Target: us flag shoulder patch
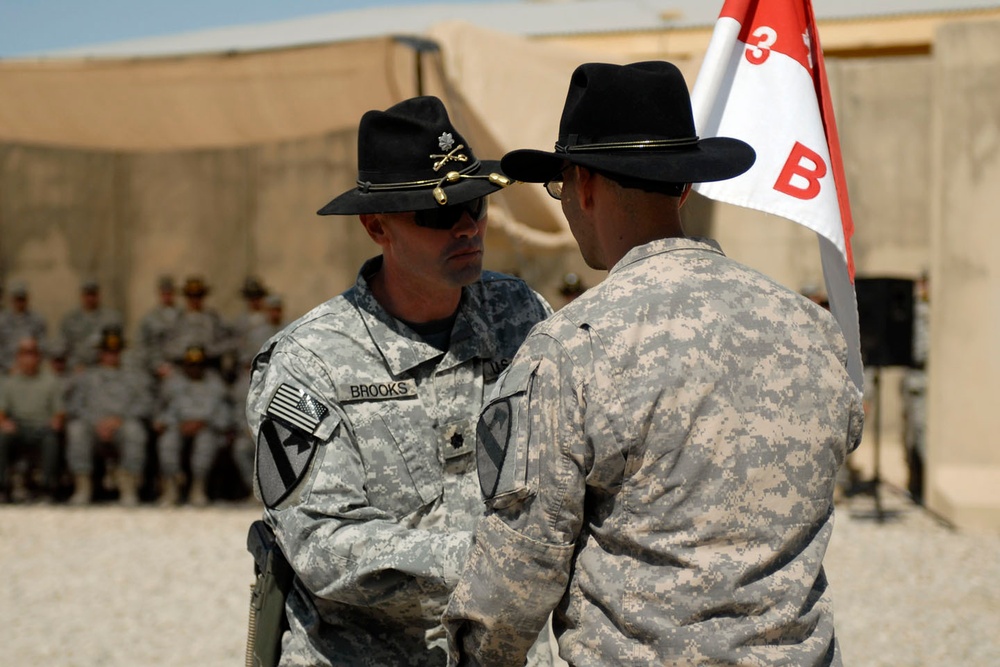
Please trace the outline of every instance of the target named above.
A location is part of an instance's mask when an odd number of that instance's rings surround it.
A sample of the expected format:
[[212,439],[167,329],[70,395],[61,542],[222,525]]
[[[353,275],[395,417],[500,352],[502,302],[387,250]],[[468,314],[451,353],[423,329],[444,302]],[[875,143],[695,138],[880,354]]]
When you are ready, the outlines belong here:
[[329,412],[328,408],[308,393],[303,390],[283,382],[278,388],[267,407],[266,414],[282,421],[309,434],[314,434],[317,428]]

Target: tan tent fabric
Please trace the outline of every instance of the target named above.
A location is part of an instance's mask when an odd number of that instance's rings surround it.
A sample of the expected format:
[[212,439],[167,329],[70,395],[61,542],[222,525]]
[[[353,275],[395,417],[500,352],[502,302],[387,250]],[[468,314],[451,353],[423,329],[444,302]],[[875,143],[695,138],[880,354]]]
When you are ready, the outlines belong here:
[[[34,304],[53,324],[75,303],[78,281],[96,276],[105,287],[105,302],[124,311],[131,325],[154,303],[157,276],[201,274],[213,288],[210,304],[228,314],[240,309],[238,290],[245,275],[256,274],[284,297],[291,317],[348,287],[361,260],[378,252],[354,219],[316,217],[315,210],[355,182],[356,126],[364,111],[388,106],[417,92],[419,64],[425,92],[442,96],[459,126],[483,157],[497,158],[510,148],[553,145],[570,72],[580,62],[596,57],[461,24],[445,24],[433,30],[442,50],[417,57],[415,50],[390,37],[265,52],[164,58],[0,62],[0,281],[24,280],[32,286]],[[586,272],[558,206],[538,185],[513,186],[494,199],[486,262],[489,268],[519,273],[554,301],[564,271]],[[599,278],[596,272],[585,281],[593,285]]]
[[254,53],[205,55],[171,58],[0,62],[0,142],[69,147],[113,151],[157,151],[236,147],[317,136],[332,130],[355,126],[361,109],[382,108],[414,92],[413,51],[388,37],[370,40]]
[[[468,132],[479,153],[499,155],[514,148],[536,148],[551,150],[557,137],[559,120],[571,73],[583,61],[608,60],[607,56],[474,27],[462,22],[448,22],[436,25],[428,34],[441,45],[440,66],[443,72],[442,93],[458,125]],[[557,301],[554,292],[565,272],[585,274],[585,283],[593,286],[603,275],[585,268],[558,202],[547,195],[541,185],[517,184],[495,197],[490,216],[491,234],[488,254],[495,261],[508,260],[497,268],[516,271]]]
[[[586,55],[513,36],[472,27],[462,22],[450,22],[434,27],[430,36],[441,45],[441,63],[445,76],[444,97],[454,111],[455,121],[473,133],[479,153],[488,150],[501,154],[511,149],[525,147],[551,149],[557,135],[559,118],[571,72],[579,63],[588,59]],[[552,248],[563,247],[573,242],[557,202],[546,196],[539,186],[517,185],[504,198],[509,216],[492,216],[491,223],[528,245]]]

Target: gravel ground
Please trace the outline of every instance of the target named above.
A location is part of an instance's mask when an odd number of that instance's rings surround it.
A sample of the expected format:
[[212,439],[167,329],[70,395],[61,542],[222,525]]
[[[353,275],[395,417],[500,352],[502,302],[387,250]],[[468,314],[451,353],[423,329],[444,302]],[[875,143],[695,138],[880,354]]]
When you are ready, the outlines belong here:
[[839,507],[835,531],[825,562],[834,597],[836,624],[846,665],[864,667],[999,667],[1000,659],[1000,534],[962,532],[950,528],[914,504],[896,487],[881,486],[883,517],[880,521],[871,496],[855,496]]
[[[252,564],[245,550],[246,528],[260,513],[248,505],[216,506],[207,509],[142,507],[130,510],[108,505],[80,509],[61,506],[0,506],[0,666],[173,667],[230,667],[242,665]],[[883,518],[878,520],[871,496],[855,496],[839,507],[836,529],[826,562],[836,607],[838,631],[846,665],[857,667],[918,667],[925,666],[998,667],[1000,657],[1000,535],[966,533],[949,529],[893,488],[881,486]]]

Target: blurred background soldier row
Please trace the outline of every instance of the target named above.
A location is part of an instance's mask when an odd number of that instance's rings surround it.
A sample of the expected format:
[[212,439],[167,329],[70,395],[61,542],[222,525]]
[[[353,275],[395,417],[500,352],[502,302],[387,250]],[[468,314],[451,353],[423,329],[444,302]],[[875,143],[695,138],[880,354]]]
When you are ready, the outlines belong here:
[[[135,345],[127,345],[118,311],[102,307],[99,285],[89,279],[80,286],[80,305],[63,318],[55,336],[47,337],[46,321],[29,309],[28,287],[16,282],[9,291],[11,309],[0,309],[0,502],[63,499],[77,506],[113,498],[128,506],[152,500],[169,507],[186,501],[199,507],[219,498],[230,500],[250,499],[255,448],[247,432],[243,413],[251,361],[263,344],[285,325],[281,298],[270,294],[260,279],[249,277],[241,289],[246,309],[227,323],[206,301],[211,289],[199,276],[189,276],[178,289],[172,278],[164,275],[156,284],[157,304],[138,321]],[[178,306],[177,294],[183,295],[184,305]]]

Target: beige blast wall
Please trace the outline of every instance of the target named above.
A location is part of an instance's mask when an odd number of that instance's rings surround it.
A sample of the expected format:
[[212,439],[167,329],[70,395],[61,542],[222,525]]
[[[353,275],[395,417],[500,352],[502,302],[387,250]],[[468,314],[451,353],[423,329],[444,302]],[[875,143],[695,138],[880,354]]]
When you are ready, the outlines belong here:
[[211,288],[208,305],[232,316],[242,308],[239,290],[246,275],[258,275],[275,292],[285,297],[287,315],[295,316],[353,283],[358,258],[378,253],[355,218],[316,216],[316,211],[335,193],[350,187],[355,169],[355,129],[324,137],[242,149],[126,154],[0,146],[0,216],[3,231],[0,246],[7,282],[24,281],[31,287],[32,306],[56,329],[62,316],[77,304],[80,280],[93,277],[101,283],[104,303],[123,311],[131,333],[139,317],[154,304],[157,277],[171,274],[178,282],[193,274],[205,278]]
[[997,193],[1000,188],[1000,55],[1000,22],[951,25],[940,30],[934,72],[934,176],[939,194],[934,205],[929,372],[929,403],[928,504],[960,525],[1000,531],[1000,412],[997,408],[1000,389],[1000,243],[997,221]]
[[[831,69],[831,83],[835,91],[836,111],[855,226],[853,244],[857,277],[890,277],[914,279],[930,266],[931,190],[930,161],[931,157],[932,59],[929,55],[892,58],[838,60]],[[870,415],[865,441],[870,446],[876,438],[893,446],[886,448],[895,451],[903,436],[902,367],[880,368],[878,412]],[[873,452],[860,452],[867,462],[873,462]],[[902,456],[892,463],[900,470],[903,463]],[[890,480],[905,485],[905,476]]]

